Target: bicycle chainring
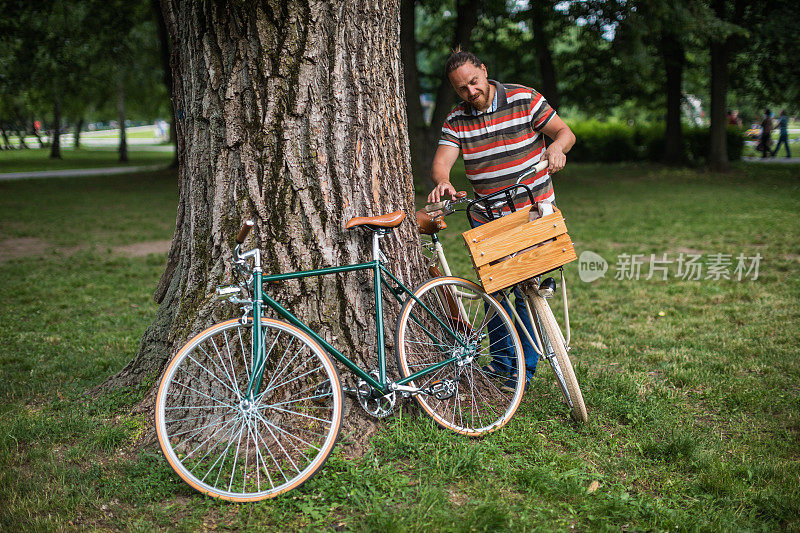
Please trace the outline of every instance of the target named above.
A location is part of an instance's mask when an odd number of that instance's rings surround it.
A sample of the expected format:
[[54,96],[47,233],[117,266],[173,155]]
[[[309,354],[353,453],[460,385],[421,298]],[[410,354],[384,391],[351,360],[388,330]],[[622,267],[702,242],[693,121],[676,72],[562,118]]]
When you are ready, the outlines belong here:
[[[396,392],[393,391],[383,396],[375,396],[375,391],[365,380],[359,379],[357,386],[357,395],[358,401],[362,408],[370,415],[376,418],[384,418],[393,412],[396,402]],[[373,370],[369,374],[377,380],[379,375],[377,370]]]

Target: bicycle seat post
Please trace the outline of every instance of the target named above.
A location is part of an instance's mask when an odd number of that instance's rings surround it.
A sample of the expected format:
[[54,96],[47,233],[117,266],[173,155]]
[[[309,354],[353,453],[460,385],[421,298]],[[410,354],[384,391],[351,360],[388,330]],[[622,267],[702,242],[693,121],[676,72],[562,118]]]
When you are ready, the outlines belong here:
[[382,252],[380,248],[380,239],[385,236],[388,232],[388,230],[382,228],[373,229],[373,261],[379,261],[388,262],[387,258]]

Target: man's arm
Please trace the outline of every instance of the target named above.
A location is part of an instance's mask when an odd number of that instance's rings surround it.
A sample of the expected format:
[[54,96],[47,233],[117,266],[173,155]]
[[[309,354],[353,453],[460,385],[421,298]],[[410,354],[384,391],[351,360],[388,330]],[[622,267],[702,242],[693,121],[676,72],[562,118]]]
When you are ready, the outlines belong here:
[[445,144],[439,144],[433,160],[431,173],[434,184],[434,188],[428,197],[428,202],[431,203],[439,202],[445,194],[450,194],[451,198],[455,198],[455,189],[450,182],[450,172],[458,157],[460,151],[457,147]]
[[566,158],[565,154],[571,149],[575,142],[576,138],[570,129],[558,115],[554,115],[548,122],[541,131],[552,140],[542,157],[549,161],[548,172],[552,174],[563,169],[566,163]]

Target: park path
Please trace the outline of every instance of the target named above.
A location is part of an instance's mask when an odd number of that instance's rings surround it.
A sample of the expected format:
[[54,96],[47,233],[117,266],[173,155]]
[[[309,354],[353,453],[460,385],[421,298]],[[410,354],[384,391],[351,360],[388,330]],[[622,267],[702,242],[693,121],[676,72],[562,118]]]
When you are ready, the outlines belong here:
[[164,164],[158,165],[132,166],[83,169],[72,169],[23,172],[0,173],[0,181],[39,178],[59,178],[80,177],[100,175],[120,174],[160,170],[167,168]]
[[800,157],[795,157],[787,158],[784,156],[779,155],[775,157],[764,158],[758,157],[742,157],[742,161],[750,163],[768,163],[772,164],[777,163],[800,163]]
[[[149,171],[161,170],[167,168],[163,165],[149,165],[145,166],[113,167],[103,168],[81,169],[71,169],[43,171],[0,173],[0,181],[12,180],[46,178],[61,178],[78,177],[98,175],[120,174]],[[800,163],[800,157],[787,158],[779,156],[770,158],[763,159],[759,157],[743,157],[742,160],[749,163],[792,163],[796,164]]]

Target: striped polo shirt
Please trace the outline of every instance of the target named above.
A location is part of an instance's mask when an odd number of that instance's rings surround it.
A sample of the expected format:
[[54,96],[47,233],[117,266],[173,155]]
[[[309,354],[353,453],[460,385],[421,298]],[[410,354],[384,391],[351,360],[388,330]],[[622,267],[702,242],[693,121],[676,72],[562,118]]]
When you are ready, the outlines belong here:
[[[480,112],[465,102],[458,104],[445,119],[439,143],[456,147],[461,150],[466,168],[466,174],[477,196],[486,195],[514,184],[540,160],[545,148],[544,139],[541,130],[556,114],[541,94],[528,87],[512,84],[503,84],[489,80],[496,88],[495,99],[487,112]],[[520,181],[531,188],[535,201],[554,201],[555,197],[550,176],[546,170],[525,177]],[[528,204],[526,196],[514,200],[518,207]]]

